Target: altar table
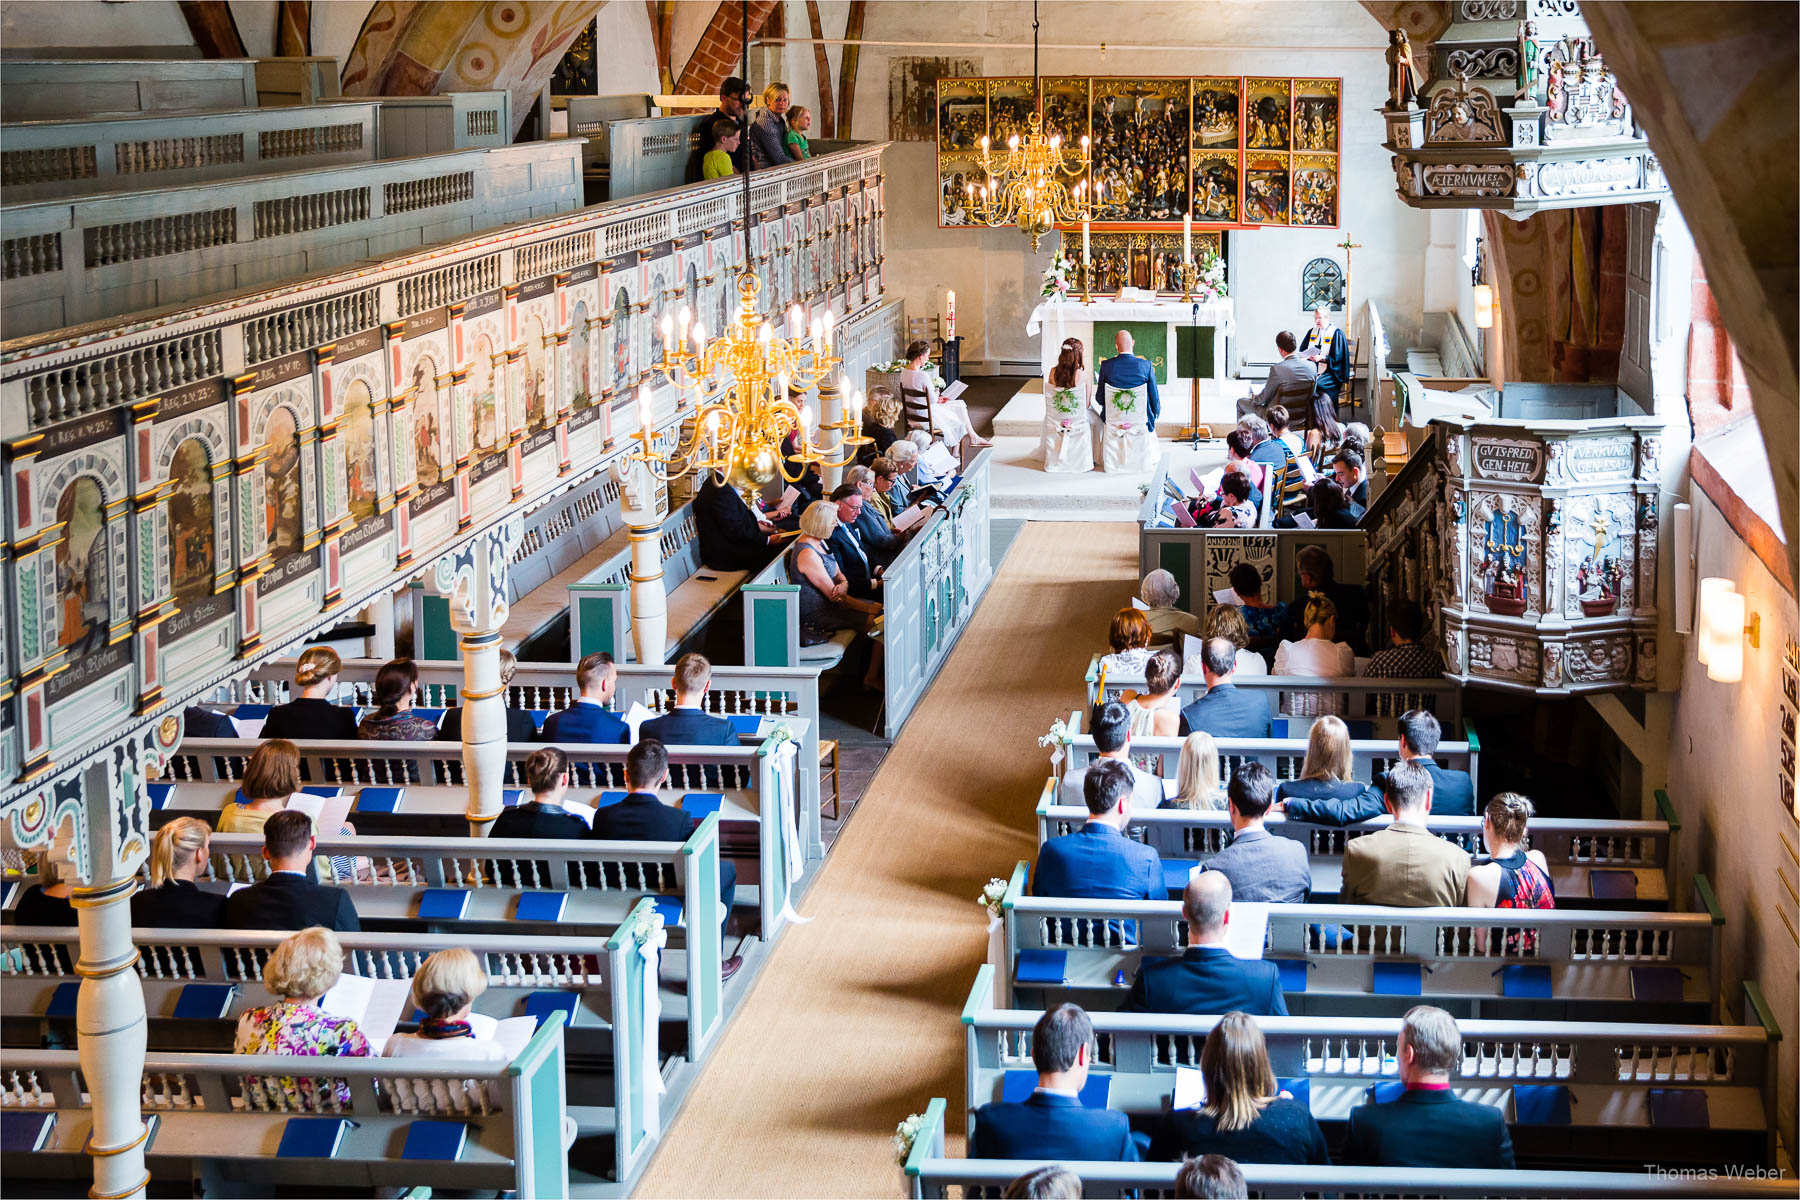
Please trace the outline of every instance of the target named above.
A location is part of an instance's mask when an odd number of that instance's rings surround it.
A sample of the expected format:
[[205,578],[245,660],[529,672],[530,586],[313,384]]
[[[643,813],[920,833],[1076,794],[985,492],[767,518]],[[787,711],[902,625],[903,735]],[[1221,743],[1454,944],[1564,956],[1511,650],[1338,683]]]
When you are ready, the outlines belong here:
[[1196,305],[1174,297],[1115,300],[1109,297],[1084,304],[1077,299],[1045,300],[1032,311],[1026,326],[1027,333],[1040,336],[1040,366],[1045,377],[1056,363],[1063,341],[1071,337],[1082,340],[1090,376],[1099,360],[1113,356],[1113,334],[1121,326],[1132,330],[1135,353],[1150,360],[1155,368],[1165,426],[1171,417],[1187,422],[1192,403],[1194,380],[1199,379],[1200,421],[1235,423],[1235,394],[1226,397],[1227,339],[1235,335],[1234,306],[1230,299]]

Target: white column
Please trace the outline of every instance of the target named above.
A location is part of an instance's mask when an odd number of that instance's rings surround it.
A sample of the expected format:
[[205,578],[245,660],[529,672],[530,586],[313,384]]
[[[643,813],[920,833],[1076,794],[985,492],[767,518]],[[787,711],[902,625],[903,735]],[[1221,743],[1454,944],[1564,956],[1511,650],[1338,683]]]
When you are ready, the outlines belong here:
[[136,887],[135,876],[127,875],[90,886],[76,886],[71,897],[79,920],[80,954],[75,970],[82,977],[77,996],[76,1021],[79,1059],[91,1099],[92,1134],[87,1151],[94,1163],[93,1197],[141,1197],[149,1181],[144,1155],[146,1128],[141,1115],[141,1083],[147,1040],[145,1004],[141,984],[134,969],[139,955],[130,937],[131,921],[129,899]]
[[621,487],[621,515],[627,527],[631,551],[630,602],[633,647],[639,664],[662,664],[666,658],[667,601],[660,549],[661,519],[655,479],[647,463],[627,457],[614,468]]
[[504,806],[503,794],[507,751],[505,709],[500,673],[499,653],[508,612],[508,568],[523,523],[516,517],[482,535],[455,556],[439,561],[434,572],[433,585],[449,598],[450,622],[457,632],[464,663],[462,734],[462,752],[468,796],[465,812],[472,836],[485,837]]
[[[828,460],[840,458],[844,431],[830,427],[842,423],[845,417],[846,402],[835,375],[820,382],[818,389],[820,409],[820,424],[817,443],[820,453]],[[844,466],[821,466],[825,492],[828,496],[843,480]]]
[[366,639],[368,657],[385,661],[395,658],[395,596],[391,593],[384,593],[371,601],[364,610],[363,619],[373,626],[373,633]]

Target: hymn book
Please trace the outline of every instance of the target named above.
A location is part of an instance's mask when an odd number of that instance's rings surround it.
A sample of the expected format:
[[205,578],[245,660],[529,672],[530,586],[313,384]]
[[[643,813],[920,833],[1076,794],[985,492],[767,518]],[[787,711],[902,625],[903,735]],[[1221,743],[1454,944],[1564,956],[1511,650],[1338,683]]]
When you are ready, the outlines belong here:
[[945,401],[957,400],[968,388],[966,381],[960,379],[946,386],[939,394],[940,400]]
[[895,517],[892,523],[894,530],[904,532],[919,524],[929,515],[930,507],[923,502],[914,504]]

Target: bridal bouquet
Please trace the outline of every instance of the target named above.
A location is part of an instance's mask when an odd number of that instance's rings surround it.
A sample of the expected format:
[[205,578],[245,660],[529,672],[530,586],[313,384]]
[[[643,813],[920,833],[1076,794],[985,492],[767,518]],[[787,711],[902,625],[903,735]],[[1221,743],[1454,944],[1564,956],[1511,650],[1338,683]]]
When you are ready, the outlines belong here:
[[1225,278],[1225,264],[1219,255],[1209,247],[1202,247],[1196,259],[1197,280],[1193,290],[1195,299],[1203,303],[1213,303],[1229,296]]
[[1046,298],[1060,299],[1066,296],[1071,289],[1075,266],[1074,260],[1066,255],[1057,254],[1053,257],[1043,276],[1041,295]]

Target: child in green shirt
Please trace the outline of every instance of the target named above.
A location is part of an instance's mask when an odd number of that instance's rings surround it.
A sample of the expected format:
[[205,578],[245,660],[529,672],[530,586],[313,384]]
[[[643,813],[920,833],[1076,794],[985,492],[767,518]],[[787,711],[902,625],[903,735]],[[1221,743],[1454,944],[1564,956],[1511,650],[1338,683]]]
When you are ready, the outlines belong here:
[[736,153],[741,137],[741,131],[736,122],[722,116],[714,122],[712,129],[714,148],[706,153],[702,158],[703,180],[709,180],[731,176],[735,171],[732,155]]
[[805,133],[813,121],[808,107],[795,105],[788,112],[788,131],[785,139],[791,157],[797,160],[810,159],[809,143]]

